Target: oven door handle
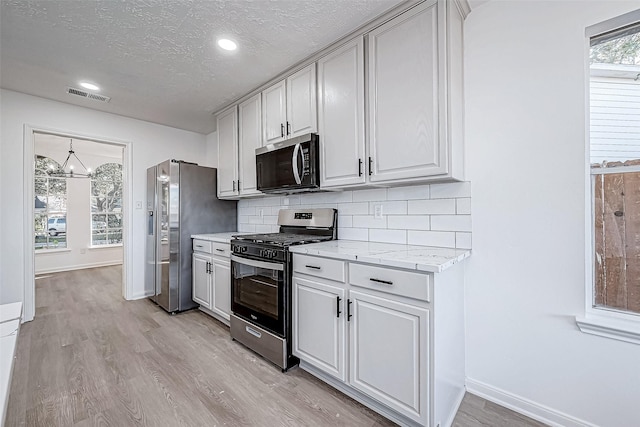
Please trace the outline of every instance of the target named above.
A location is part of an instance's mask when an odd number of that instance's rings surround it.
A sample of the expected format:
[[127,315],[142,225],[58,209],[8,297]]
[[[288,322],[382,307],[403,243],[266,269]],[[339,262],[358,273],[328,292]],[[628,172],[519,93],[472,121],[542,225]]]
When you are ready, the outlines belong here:
[[292,163],[294,178],[296,182],[296,184],[300,185],[301,183],[301,179],[298,167],[298,158],[300,151],[300,143],[299,143],[297,144],[296,144],[294,149],[292,159]]
[[284,271],[284,265],[281,263],[275,263],[253,260],[249,259],[240,257],[233,255],[231,255],[231,261],[237,262],[237,263],[259,268],[269,269],[271,270]]

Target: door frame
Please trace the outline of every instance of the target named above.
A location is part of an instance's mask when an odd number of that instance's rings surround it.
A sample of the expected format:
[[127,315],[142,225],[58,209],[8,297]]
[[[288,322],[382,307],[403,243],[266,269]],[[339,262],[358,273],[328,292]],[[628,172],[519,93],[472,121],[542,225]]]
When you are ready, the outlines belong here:
[[34,160],[35,152],[34,133],[42,133],[64,137],[88,140],[95,142],[119,146],[123,148],[123,243],[122,295],[126,300],[134,299],[133,288],[133,274],[132,269],[133,263],[132,240],[133,208],[132,195],[133,171],[132,142],[79,133],[73,131],[56,129],[34,125],[24,124],[23,162],[24,186],[23,192],[24,196],[23,212],[25,216],[24,227],[24,268],[23,321],[31,321],[35,316],[35,245],[33,237],[34,193]]

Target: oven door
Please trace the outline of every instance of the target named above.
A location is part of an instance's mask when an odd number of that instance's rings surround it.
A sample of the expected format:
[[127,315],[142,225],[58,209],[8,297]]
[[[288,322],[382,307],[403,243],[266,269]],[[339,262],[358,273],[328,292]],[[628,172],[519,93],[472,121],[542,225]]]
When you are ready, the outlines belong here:
[[286,307],[284,290],[285,286],[285,279],[284,264],[250,259],[232,255],[231,260],[232,271],[231,304],[232,312],[248,321],[264,328],[280,336],[285,337],[285,315],[284,311]]

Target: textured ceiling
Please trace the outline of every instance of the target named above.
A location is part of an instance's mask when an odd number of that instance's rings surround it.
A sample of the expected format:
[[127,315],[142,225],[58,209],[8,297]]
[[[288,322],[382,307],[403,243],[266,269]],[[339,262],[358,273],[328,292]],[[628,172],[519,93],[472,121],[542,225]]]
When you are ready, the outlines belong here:
[[[0,30],[0,84],[3,88],[206,134],[216,127],[211,114],[225,104],[241,96],[344,35],[401,2],[397,0],[236,0],[232,1],[210,0],[63,0],[2,0]],[[65,94],[67,86],[77,87],[80,80],[95,81],[102,89],[100,94],[111,97],[110,103],[101,103]],[[223,35],[238,41],[239,49],[231,54],[216,47],[215,40]]]

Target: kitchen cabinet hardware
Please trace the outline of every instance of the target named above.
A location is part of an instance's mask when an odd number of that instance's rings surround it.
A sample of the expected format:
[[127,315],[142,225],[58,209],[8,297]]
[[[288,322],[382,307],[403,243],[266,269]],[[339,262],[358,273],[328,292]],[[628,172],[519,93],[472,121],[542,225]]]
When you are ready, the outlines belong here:
[[371,281],[378,283],[389,285],[393,285],[393,283],[392,281],[388,281],[374,278],[370,278],[370,282]]
[[336,317],[339,318],[341,313],[340,308],[340,304],[341,298],[338,296],[336,296],[336,310],[337,314]]
[[236,180],[233,180],[233,184],[232,182],[233,188],[233,192],[237,191],[236,190]]
[[350,320],[352,316],[351,312],[351,308],[352,301],[349,299],[347,299],[347,321],[351,321]]
[[314,269],[319,270],[321,269],[321,267],[312,265],[305,265],[306,268]]
[[224,250],[219,248],[216,248],[216,251],[220,252],[224,252]]
[[362,176],[362,166],[363,164],[362,159],[358,159],[358,176]]
[[198,248],[203,248],[203,245],[194,245]]
[[291,134],[291,127],[289,121],[286,122],[286,127],[287,131],[286,134],[289,135]]
[[371,176],[373,174],[373,170],[372,165],[373,167],[373,162],[372,157],[369,156],[368,160],[369,166],[369,175]]
[[281,123],[281,137],[284,137],[285,136],[284,131],[284,124]]
[[614,214],[617,217],[622,217],[624,215],[623,211],[617,210],[619,211],[615,211]]

